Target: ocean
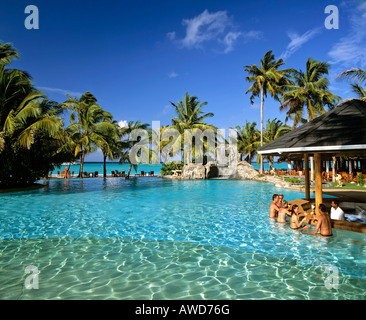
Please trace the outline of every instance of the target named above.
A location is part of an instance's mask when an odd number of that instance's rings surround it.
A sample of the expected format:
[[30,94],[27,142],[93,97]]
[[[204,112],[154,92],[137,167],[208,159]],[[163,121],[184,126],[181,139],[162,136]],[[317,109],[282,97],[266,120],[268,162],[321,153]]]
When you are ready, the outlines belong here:
[[[158,164],[154,165],[150,164],[139,164],[136,172],[133,167],[131,170],[131,175],[140,174],[142,170],[146,173],[149,173],[154,170],[154,174],[159,174],[163,164]],[[99,175],[103,175],[103,162],[84,162],[83,172],[93,173],[97,171]],[[118,170],[119,172],[124,171],[127,173],[129,169],[129,164],[124,164],[122,165],[117,162],[106,162],[107,175],[111,175],[111,172]],[[78,174],[80,169],[80,164],[72,164],[69,169],[71,173]],[[288,165],[286,161],[282,163],[274,163],[274,167],[277,169],[287,169]],[[56,175],[65,169],[66,165],[62,165],[60,168],[56,168],[52,171],[52,175]],[[260,165],[256,163],[252,163],[253,169],[259,169]],[[264,170],[269,170],[269,164],[264,162]]]

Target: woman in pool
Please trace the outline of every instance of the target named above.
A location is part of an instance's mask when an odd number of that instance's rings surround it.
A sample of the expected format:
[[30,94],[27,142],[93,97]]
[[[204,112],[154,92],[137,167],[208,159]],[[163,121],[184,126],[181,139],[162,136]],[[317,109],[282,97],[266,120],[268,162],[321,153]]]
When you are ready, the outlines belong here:
[[279,208],[277,220],[278,223],[286,223],[286,215],[291,216],[291,212],[288,209],[288,202],[285,200],[283,200],[281,204],[281,207]]
[[309,226],[307,225],[302,226],[302,225],[304,222],[305,218],[300,221],[302,222],[299,222],[299,218],[298,216],[299,212],[299,208],[296,204],[292,206],[292,212],[290,220],[290,226],[292,229],[303,230],[309,229]]

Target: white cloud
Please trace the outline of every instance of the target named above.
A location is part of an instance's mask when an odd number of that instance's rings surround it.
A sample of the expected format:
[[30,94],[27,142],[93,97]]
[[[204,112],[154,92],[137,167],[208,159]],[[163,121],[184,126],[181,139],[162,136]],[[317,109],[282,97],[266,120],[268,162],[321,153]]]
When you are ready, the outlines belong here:
[[219,11],[212,13],[208,12],[208,9],[203,12],[195,17],[191,19],[187,19],[183,20],[183,25],[186,26],[186,35],[182,42],[185,47],[196,47],[201,45],[201,43],[215,38],[222,34],[225,30],[229,23],[229,19],[226,11]]
[[179,76],[179,74],[175,72],[171,72],[168,76],[170,78],[175,78]]
[[242,38],[244,42],[245,41],[251,39],[258,39],[262,37],[262,33],[259,31],[250,31],[245,33],[243,32],[228,32],[224,39],[221,41],[224,43],[225,47],[224,53],[227,53],[233,50],[234,44],[239,38]]
[[243,34],[240,32],[229,32],[225,37],[223,41],[224,45],[225,43],[225,48],[224,52],[227,53],[233,50],[233,48],[234,42]]
[[332,60],[330,62],[333,64],[339,64],[345,67],[357,67],[366,68],[366,52],[365,48],[366,34],[366,1],[360,5],[349,15],[350,29],[349,33],[345,36],[339,39],[332,47],[328,53]]
[[321,29],[322,28],[317,28],[306,31],[304,34],[300,35],[295,32],[288,32],[288,35],[290,39],[291,40],[286,49],[281,55],[280,58],[284,59],[288,58],[304,45],[306,43],[312,39],[316,34],[320,33]]
[[204,44],[215,42],[224,45],[223,53],[227,53],[233,50],[235,43],[241,38],[243,39],[258,38],[261,32],[257,31],[243,32],[237,30],[233,23],[233,19],[229,17],[227,11],[219,11],[210,13],[207,9],[200,14],[190,19],[184,19],[182,23],[185,28],[185,36],[181,39],[176,39],[176,32],[169,32],[167,35],[168,38],[177,42],[182,48],[202,48]]
[[67,94],[73,97],[74,96],[81,96],[84,94],[80,92],[77,92],[58,88],[42,87],[37,86],[37,89],[44,91],[53,92],[61,94],[66,96]]
[[167,34],[167,38],[171,40],[174,40],[176,36],[176,33],[174,32],[168,32]]
[[253,103],[255,104],[251,104],[249,107],[249,109],[255,110],[259,110],[261,106],[261,104],[259,103]]
[[173,110],[171,105],[165,105],[161,113],[162,115],[166,115],[172,112],[172,110]]
[[119,127],[122,128],[128,127],[128,121],[124,120],[122,120],[118,122]]

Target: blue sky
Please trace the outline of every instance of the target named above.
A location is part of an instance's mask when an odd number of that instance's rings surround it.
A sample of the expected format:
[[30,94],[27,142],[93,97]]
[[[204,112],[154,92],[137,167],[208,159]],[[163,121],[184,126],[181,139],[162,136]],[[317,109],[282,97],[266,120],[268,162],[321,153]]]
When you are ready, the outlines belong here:
[[[357,0],[337,1],[312,0],[308,1],[283,0],[279,1],[193,1],[189,0],[159,1],[30,1],[15,0],[3,5],[0,23],[0,41],[11,42],[21,54],[21,58],[13,63],[14,67],[26,70],[32,75],[35,87],[42,89],[50,99],[62,102],[66,100],[66,93],[78,96],[87,91],[93,92],[102,107],[112,113],[117,121],[141,120],[146,123],[159,120],[163,125],[169,124],[174,111],[168,101],[177,102],[186,92],[208,102],[203,111],[215,113],[211,123],[222,129],[245,124],[245,120],[260,123],[259,98],[252,106],[245,92],[250,85],[245,80],[244,65],[258,64],[266,51],[272,49],[276,58],[283,57],[288,67],[305,70],[305,63],[310,55],[314,59],[331,62],[330,89],[344,99],[352,97],[348,82],[333,80],[340,72],[353,67],[366,68],[366,2]],[[27,16],[24,12],[25,7],[31,4],[39,8],[39,30],[27,30],[23,24]],[[324,12],[327,5],[336,5],[339,11],[339,29],[327,30],[323,24],[327,16]],[[265,102],[264,119],[278,118],[284,121],[285,114],[279,112],[279,104],[268,97]],[[88,157],[90,161],[99,160],[99,153]]]

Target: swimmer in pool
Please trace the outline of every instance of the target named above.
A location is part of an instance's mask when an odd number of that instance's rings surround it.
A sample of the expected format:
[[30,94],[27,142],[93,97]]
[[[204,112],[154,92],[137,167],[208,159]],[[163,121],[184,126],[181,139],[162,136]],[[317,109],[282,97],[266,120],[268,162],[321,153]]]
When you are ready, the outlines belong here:
[[[320,204],[318,208],[319,210],[320,215],[318,218],[318,220],[313,232],[307,232],[307,234],[315,235],[319,235],[325,237],[329,237],[332,236],[332,232],[331,221],[330,215],[326,212],[326,207],[324,204]],[[320,230],[319,234],[317,232]]]
[[305,219],[306,218],[302,219],[299,223],[299,218],[298,216],[299,212],[299,208],[296,204],[292,206],[290,222],[290,226],[292,229],[299,230],[305,230],[309,229],[309,226],[307,225],[301,225],[304,223]]
[[281,204],[281,207],[279,208],[277,220],[278,223],[286,223],[286,215],[291,216],[291,212],[288,209],[288,202],[285,200],[283,200]]
[[270,218],[276,218],[280,207],[278,201],[279,203],[279,198],[278,194],[273,194],[273,198],[272,196],[273,201],[270,206],[270,215],[269,213]]

